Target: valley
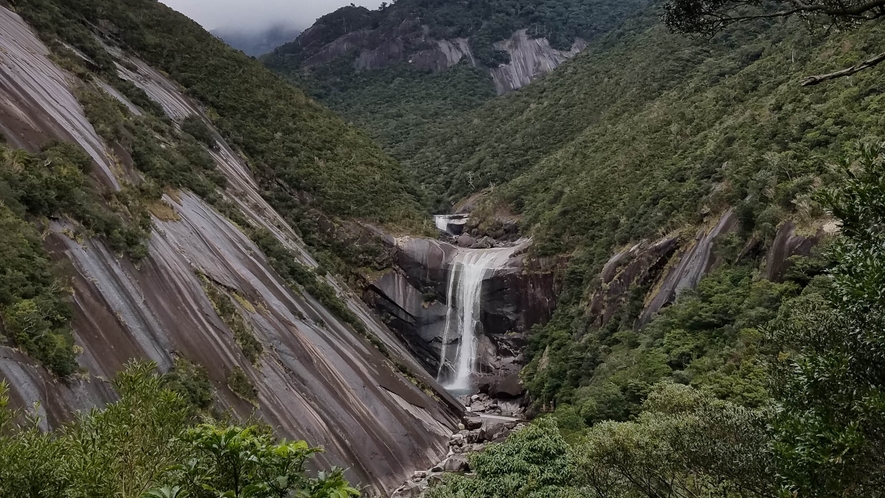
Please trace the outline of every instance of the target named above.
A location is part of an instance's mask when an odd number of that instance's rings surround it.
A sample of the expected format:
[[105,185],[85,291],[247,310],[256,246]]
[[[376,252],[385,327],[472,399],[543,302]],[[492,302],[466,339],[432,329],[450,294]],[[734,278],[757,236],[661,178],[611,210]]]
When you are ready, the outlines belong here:
[[155,0],[0,0],[0,496],[173,498],[232,497],[393,498],[877,497],[883,495],[883,300],[882,68],[873,61],[882,48],[881,2],[778,1],[574,0],[401,0],[374,10],[350,5],[322,17],[305,31],[210,32]]

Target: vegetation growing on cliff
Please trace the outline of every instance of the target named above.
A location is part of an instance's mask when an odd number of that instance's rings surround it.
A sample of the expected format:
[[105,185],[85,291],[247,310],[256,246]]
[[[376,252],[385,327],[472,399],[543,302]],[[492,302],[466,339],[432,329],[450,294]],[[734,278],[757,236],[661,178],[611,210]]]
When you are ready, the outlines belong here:
[[[440,211],[476,191],[486,190],[489,208],[476,215],[491,214],[501,206],[521,217],[521,226],[534,237],[534,257],[568,256],[567,267],[560,270],[564,286],[553,321],[533,333],[532,363],[523,376],[540,403],[584,403],[589,399],[627,400],[618,411],[622,419],[634,412],[656,379],[675,375],[685,382],[719,379],[720,389],[757,390],[742,379],[753,364],[736,363],[747,372],[736,371],[725,359],[754,341],[752,332],[777,312],[783,300],[801,289],[770,286],[757,273],[761,260],[754,254],[733,265],[745,243],[753,239],[768,248],[781,222],[788,218],[809,227],[825,215],[811,192],[839,180],[828,165],[856,152],[858,141],[869,141],[882,127],[879,68],[825,85],[800,87],[803,76],[862,59],[881,37],[882,26],[870,24],[834,38],[812,36],[799,20],[728,27],[713,40],[696,40],[670,33],[659,23],[660,10],[651,9],[595,43],[585,52],[544,79],[442,126],[405,164],[420,177],[427,194],[436,194]],[[596,277],[614,252],[643,240],[652,241],[677,232],[691,238],[698,227],[711,223],[732,206],[742,225],[728,269],[701,286],[707,297],[692,298],[663,314],[661,323],[638,333],[633,331],[636,316],[626,316],[603,331],[587,315],[588,296],[601,285]],[[706,312],[730,299],[758,308],[727,311],[706,325],[674,319],[681,310]],[[641,351],[649,370],[611,376],[613,365],[632,365]],[[688,350],[677,354],[704,361],[691,367],[671,357],[684,341]],[[723,343],[701,345],[712,334]],[[638,308],[650,289],[639,289]],[[763,294],[745,302],[749,291]],[[706,332],[691,337],[697,326]]]
[[99,68],[113,67],[114,60],[96,40],[92,31],[100,19],[105,27],[104,35],[121,41],[125,49],[135,52],[153,66],[165,71],[191,95],[209,108],[216,126],[230,143],[250,158],[264,187],[271,192],[297,193],[302,209],[319,208],[331,216],[349,216],[398,224],[414,223],[419,217],[415,193],[399,167],[363,134],[273,75],[252,59],[230,48],[189,19],[159,3],[145,0],[66,2],[35,0],[14,3],[16,9],[47,38],[58,37],[97,61]]
[[570,49],[576,38],[592,39],[608,30],[637,8],[645,4],[646,0],[611,1],[607,0],[586,1],[578,0],[482,0],[467,2],[451,2],[443,0],[399,0],[374,11],[354,6],[342,8],[319,19],[314,28],[301,35],[297,40],[277,48],[267,59],[270,66],[276,69],[295,70],[307,59],[321,51],[324,46],[349,33],[365,32],[369,34],[366,48],[374,48],[391,40],[386,37],[388,33],[397,31],[403,35],[403,42],[408,53],[430,47],[421,45],[421,37],[410,36],[419,25],[428,26],[430,38],[438,40],[461,38],[468,39],[474,56],[483,66],[492,67],[509,61],[507,54],[496,50],[493,44],[510,38],[516,30],[526,29],[531,37],[546,37],[553,47],[562,50]]
[[[864,148],[846,169],[847,181],[825,195],[827,205],[842,222],[842,234],[829,253],[836,262],[826,275],[818,275],[801,293],[783,301],[776,316],[768,315],[757,352],[761,374],[770,390],[754,402],[735,396],[723,401],[721,393],[704,382],[693,388],[667,380],[652,387],[630,421],[589,420],[573,408],[561,407],[555,414],[471,461],[476,476],[453,476],[436,487],[430,494],[433,498],[506,496],[497,492],[504,488],[519,496],[605,497],[668,496],[693,497],[735,496],[880,497],[885,493],[882,455],[885,448],[881,427],[885,420],[883,353],[885,342],[881,290],[885,282],[882,227],[885,220],[885,165],[882,146]],[[703,320],[714,315],[702,311],[694,316]],[[517,468],[521,479],[509,477]]]
[[314,474],[305,469],[311,457],[321,451],[302,441],[279,441],[270,435],[269,428],[231,426],[215,421],[199,423],[194,419],[187,399],[165,387],[164,378],[153,373],[154,365],[133,363],[114,381],[120,400],[103,408],[82,414],[77,420],[52,432],[42,432],[37,415],[11,411],[5,383],[0,383],[0,497],[70,497],[109,498],[113,497],[190,498],[224,496],[265,498],[298,495],[308,498],[343,498],[360,494],[348,484],[339,469]]
[[70,327],[71,311],[67,302],[68,286],[60,267],[55,267],[43,246],[40,230],[48,230],[50,223],[61,223],[64,231],[72,237],[95,236],[103,238],[112,250],[126,254],[136,261],[146,255],[146,237],[152,225],[145,200],[150,183],[104,196],[90,179],[91,159],[77,146],[67,143],[48,144],[38,155],[0,145],[0,219],[3,224],[0,265],[0,330],[7,339],[60,376],[70,375],[77,369]]
[[[526,29],[531,37],[546,37],[556,49],[569,50],[577,38],[589,41],[603,36],[649,2],[645,0],[616,1],[604,0],[581,1],[565,0],[526,1],[520,0],[487,0],[462,3],[433,0],[401,0],[377,11],[345,7],[318,20],[312,29],[262,59],[265,65],[303,88],[309,94],[363,128],[398,160],[409,160],[450,119],[453,123],[495,96],[495,89],[488,71],[509,59],[507,51],[496,51],[493,44],[509,39],[517,30]],[[426,42],[418,21],[429,28],[428,36],[436,40],[468,39],[473,59],[464,58],[459,64],[436,74],[404,60],[385,68],[361,71],[355,69],[359,50],[336,55],[328,62],[322,54],[319,61],[309,60],[326,45],[347,34],[357,38],[358,49],[385,51],[401,43],[409,59],[421,57],[421,51],[436,48],[435,43]]]

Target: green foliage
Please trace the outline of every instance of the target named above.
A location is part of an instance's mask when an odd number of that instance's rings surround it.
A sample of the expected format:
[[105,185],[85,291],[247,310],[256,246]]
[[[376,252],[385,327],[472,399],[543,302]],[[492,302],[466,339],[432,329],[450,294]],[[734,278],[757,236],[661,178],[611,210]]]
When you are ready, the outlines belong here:
[[423,145],[429,134],[449,120],[456,119],[464,113],[474,109],[495,96],[493,84],[487,72],[464,61],[449,69],[436,74],[402,64],[379,70],[354,72],[351,59],[339,59],[327,65],[316,67],[306,72],[289,72],[281,68],[275,68],[296,84],[303,87],[315,98],[363,128],[398,160],[405,160],[414,155]]
[[784,0],[765,2],[758,0],[709,0],[702,3],[692,0],[668,0],[665,6],[664,22],[674,30],[689,33],[714,34],[725,27],[735,23],[775,17],[801,16],[807,20],[833,25],[853,26],[863,21],[874,20],[881,17],[882,2],[863,0],[810,0]]
[[204,288],[218,315],[233,333],[236,341],[244,355],[251,363],[256,364],[263,352],[263,345],[254,335],[252,328],[248,325],[240,311],[234,304],[231,297],[220,288],[220,286],[203,276]]
[[56,143],[48,145],[41,154],[32,154],[19,150],[0,148],[0,200],[19,215],[34,218],[67,216],[80,223],[88,235],[104,236],[112,250],[128,254],[135,262],[146,255],[146,240],[151,228],[151,219],[139,196],[133,194],[136,190],[124,191],[118,194],[102,195],[87,175],[92,166],[91,160],[82,149],[71,143]]
[[451,476],[441,485],[430,490],[427,498],[483,497],[496,498],[520,496],[529,498],[564,497],[571,495],[562,492],[562,488],[571,485],[574,472],[572,457],[568,445],[559,433],[552,419],[543,419],[511,435],[504,444],[495,445],[471,458],[471,466],[476,476]]
[[[100,136],[110,144],[116,144],[124,148],[130,156],[135,167],[163,187],[187,188],[214,205],[219,199],[216,189],[226,187],[226,178],[217,169],[201,140],[214,140],[205,124],[197,118],[197,124],[187,117],[182,125],[183,134],[178,133],[172,125],[151,115],[137,116],[130,113],[127,107],[103,92],[83,89],[77,95],[88,118]],[[201,134],[200,139],[190,132]],[[160,195],[158,190],[154,194],[158,199]]]
[[[537,1],[517,0],[481,0],[462,3],[456,3],[439,0],[401,0],[376,11],[353,7],[346,7],[320,18],[308,37],[303,36],[297,40],[278,48],[268,57],[271,67],[286,64],[297,67],[306,59],[320,51],[325,45],[346,34],[361,30],[374,30],[368,48],[375,48],[383,42],[382,33],[410,28],[418,18],[422,26],[428,26],[430,37],[440,40],[458,38],[469,38],[472,53],[479,62],[488,67],[495,67],[499,64],[509,62],[507,55],[496,50],[493,45],[511,37],[518,29],[526,29],[531,36],[548,38],[554,48],[565,50],[570,49],[576,38],[590,40],[605,32],[629,14],[646,3],[642,0],[619,1],[541,0]],[[425,48],[423,38],[416,41],[407,36],[407,49],[416,51]]]
[[772,458],[768,449],[767,412],[751,410],[719,400],[688,387],[663,383],[655,388],[645,405],[642,415],[634,422],[607,422],[596,425],[574,446],[577,475],[576,481],[584,484],[590,492],[589,496],[619,497],[638,496],[680,496],[684,497],[743,496],[772,496],[777,488],[772,473]]
[[174,367],[163,376],[165,388],[178,394],[190,404],[196,411],[204,411],[210,408],[214,400],[214,394],[212,386],[205,368],[180,357],[175,359]]
[[228,387],[238,396],[250,402],[257,402],[258,393],[254,385],[251,380],[239,366],[235,366],[228,375],[227,380]]
[[842,221],[842,236],[832,250],[837,263],[828,286],[821,292],[809,293],[786,307],[771,331],[772,340],[779,346],[780,353],[773,362],[775,394],[782,407],[776,422],[777,436],[774,446],[779,460],[779,473],[787,491],[802,496],[882,496],[885,483],[882,472],[885,443],[881,428],[885,422],[885,377],[881,368],[885,343],[882,293],[885,277],[882,224],[885,219],[885,164],[880,146],[862,148],[854,164],[844,170],[847,178],[839,188],[829,191],[825,197],[834,214]]
[[165,387],[168,380],[154,373],[154,364],[130,363],[114,384],[120,396],[119,402],[81,414],[76,421],[53,432],[41,432],[37,418],[9,410],[8,386],[0,382],[0,495],[4,498],[48,498],[53,497],[114,498],[180,498],[225,497],[276,498],[295,495],[307,498],[344,498],[360,494],[346,483],[339,469],[311,477],[304,468],[310,457],[319,451],[304,442],[277,441],[255,427],[232,427],[215,424],[191,425],[191,408],[185,398]]
[[203,144],[210,148],[217,148],[218,146],[217,142],[210,129],[199,116],[191,115],[184,119],[181,124],[182,131],[189,134]]
[[[43,246],[40,235],[34,227],[15,214],[6,204],[5,198],[0,204],[0,331],[17,346],[60,376],[66,376],[78,369],[71,329],[71,311],[66,301],[68,296],[62,280],[57,276],[50,258]],[[0,179],[0,189],[4,185]]]
[[241,150],[253,161],[264,188],[273,191],[304,193],[298,201],[321,208],[330,215],[352,216],[395,223],[417,218],[417,204],[400,168],[365,136],[273,75],[254,60],[230,48],[189,19],[160,3],[148,0],[90,0],[72,3],[55,0],[34,0],[17,4],[19,13],[46,36],[54,35],[81,50],[102,53],[89,28],[100,21],[129,49],[155,67],[164,71],[217,116],[213,121],[229,143]]
[[[378,11],[345,7],[318,20],[314,29],[297,40],[281,47],[262,59],[265,65],[306,89],[308,93],[362,127],[398,160],[409,161],[429,143],[436,143],[436,134],[465,119],[465,114],[493,98],[495,91],[487,69],[510,61],[507,52],[495,50],[494,43],[510,38],[518,29],[526,29],[531,37],[546,37],[556,49],[569,50],[577,37],[589,41],[602,36],[648,3],[644,0],[617,1],[603,0],[582,1],[564,0],[527,1],[521,0],[488,0],[457,3],[434,0],[402,0]],[[327,63],[318,65],[308,59],[337,38],[361,30],[372,31],[358,48],[385,50],[384,42],[397,35],[411,58],[422,58],[420,51],[434,47],[425,40],[418,23],[413,19],[420,19],[420,25],[429,27],[429,36],[435,39],[469,38],[472,58],[438,73],[422,70],[404,62],[378,70],[354,71],[356,51],[351,51]],[[424,195],[438,203],[437,194],[428,181],[437,179],[416,170],[418,180],[426,185]]]
[[176,468],[171,479],[179,484],[173,487],[168,486],[152,491],[155,495],[166,496],[173,493],[177,496],[202,497],[227,497],[262,498],[296,496],[307,498],[346,498],[350,496],[359,496],[359,491],[347,485],[341,470],[335,469],[330,473],[320,473],[316,478],[307,476],[305,467],[309,459],[322,450],[310,447],[305,441],[275,442],[270,436],[263,434],[254,427],[221,427],[211,424],[202,424],[187,431],[183,437],[195,458]]
[[[634,415],[648,387],[665,374],[678,381],[710,386],[726,397],[736,396],[754,404],[764,397],[764,377],[752,361],[743,361],[742,348],[752,358],[759,329],[776,309],[763,296],[761,304],[746,303],[759,309],[753,325],[728,324],[718,344],[691,329],[699,324],[667,324],[672,330],[651,330],[659,344],[649,349],[648,333],[632,333],[633,316],[622,316],[603,331],[584,319],[587,294],[599,288],[595,278],[616,248],[710,222],[728,207],[735,207],[742,228],[727,260],[730,264],[747,241],[754,238],[767,248],[782,220],[791,218],[805,225],[825,215],[811,194],[814,189],[838,178],[825,164],[851,152],[857,141],[880,127],[882,101],[875,70],[854,78],[812,88],[801,88],[797,81],[809,72],[857,60],[880,36],[881,27],[869,24],[836,40],[810,36],[797,20],[727,29],[713,40],[692,40],[666,33],[653,8],[596,42],[586,51],[548,77],[446,125],[406,164],[421,177],[428,193],[442,193],[436,202],[442,210],[475,191],[487,189],[488,205],[508,204],[511,211],[522,215],[521,227],[534,237],[534,256],[569,255],[568,265],[560,273],[564,286],[553,321],[533,334],[530,365],[523,375],[530,388],[543,402],[574,402],[573,395],[583,383],[603,385],[610,374],[596,375],[597,367],[634,372],[633,386],[620,385],[629,407],[621,417]],[[641,345],[644,359],[629,351]],[[735,314],[725,307],[707,312]],[[711,315],[710,330],[717,330],[716,317]],[[730,348],[739,359],[727,359]],[[737,303],[751,298],[736,294]],[[712,292],[730,292],[727,285]]]
[[[759,406],[769,399],[761,354],[763,338],[759,329],[774,320],[783,301],[798,294],[799,287],[795,282],[774,283],[762,278],[752,268],[727,266],[714,271],[702,280],[696,290],[683,293],[675,303],[661,312],[642,331],[634,332],[632,320],[616,331],[579,325],[579,320],[564,325],[556,320],[534,335],[530,346],[535,352],[535,358],[524,372],[530,390],[543,401],[552,401],[573,404],[589,425],[604,420],[625,420],[638,414],[644,400],[652,386],[664,378],[705,389],[724,399],[729,399],[750,406]],[[568,329],[581,326],[585,331],[580,341],[570,341]]]
[[772,471],[774,461],[768,445],[770,438],[767,425],[771,419],[770,411],[745,408],[716,398],[687,386],[664,383],[656,386],[643,406],[642,414],[632,422],[602,422],[588,429],[573,427],[567,444],[556,427],[571,415],[558,412],[555,416],[540,419],[527,428],[512,434],[505,443],[493,446],[470,459],[475,476],[454,476],[431,488],[428,498],[501,498],[513,496],[611,498],[676,496],[681,497],[733,497],[774,496],[778,485]]

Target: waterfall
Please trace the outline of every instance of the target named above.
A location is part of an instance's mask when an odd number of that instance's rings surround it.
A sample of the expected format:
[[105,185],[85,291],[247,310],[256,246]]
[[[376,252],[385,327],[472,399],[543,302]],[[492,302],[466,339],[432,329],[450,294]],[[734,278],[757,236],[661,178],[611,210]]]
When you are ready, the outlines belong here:
[[[447,288],[447,300],[448,306],[438,379],[449,391],[467,391],[471,389],[471,376],[476,365],[478,338],[475,330],[480,322],[483,281],[490,273],[504,265],[516,248],[476,250],[461,250],[457,255],[452,265]],[[449,362],[447,356],[447,346],[455,337],[460,338],[454,362]]]
[[448,224],[449,216],[445,215],[435,215],[434,218],[435,224],[438,230],[442,232],[448,232]]

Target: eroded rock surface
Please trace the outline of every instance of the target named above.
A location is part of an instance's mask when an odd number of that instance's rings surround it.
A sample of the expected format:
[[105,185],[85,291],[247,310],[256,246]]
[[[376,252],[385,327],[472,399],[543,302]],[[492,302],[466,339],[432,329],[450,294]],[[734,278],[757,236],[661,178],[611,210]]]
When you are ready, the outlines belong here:
[[564,62],[572,58],[585,49],[588,44],[583,40],[577,39],[569,51],[563,51],[554,49],[546,38],[529,38],[527,30],[523,29],[516,32],[510,39],[495,44],[496,49],[506,51],[510,57],[510,62],[490,70],[496,90],[499,95],[514,91],[551,72]]
[[[511,404],[504,410],[495,412],[511,414],[520,411],[524,389],[518,375],[525,362],[526,333],[534,324],[546,322],[552,314],[558,289],[552,272],[528,271],[525,266],[525,247],[514,250],[504,265],[486,275],[482,282],[480,293],[481,310],[475,368],[471,381],[476,391]],[[440,371],[442,356],[445,351],[447,363],[453,364],[461,336],[446,334],[448,322],[458,319],[459,309],[448,307],[450,276],[460,251],[475,251],[434,239],[404,238],[395,241],[394,258],[397,268],[372,280],[364,298],[383,314],[415,356],[423,360],[428,371],[434,374]]]
[[[183,191],[167,195],[164,200],[176,212],[176,220],[155,219],[147,258],[137,265],[110,252],[100,240],[76,241],[67,236],[70,227],[63,221],[54,221],[46,241],[50,252],[70,265],[75,316],[73,324],[76,343],[84,350],[78,359],[86,373],[83,378],[62,382],[17,351],[0,347],[0,378],[10,381],[13,405],[26,408],[39,401],[44,428],[58,427],[78,411],[106,404],[117,397],[108,381],[132,358],[156,361],[162,371],[169,368],[177,355],[206,367],[220,406],[245,419],[254,412],[284,437],[303,439],[326,448],[316,465],[346,467],[349,479],[375,494],[387,494],[419,468],[428,468],[448,453],[448,440],[463,407],[436,384],[399,340],[344,284],[325,276],[338,295],[386,349],[388,357],[305,292],[290,289],[241,230],[192,193]],[[48,58],[48,50],[18,16],[0,7],[0,131],[10,144],[32,150],[51,140],[74,141],[94,158],[94,174],[108,189],[115,189],[138,173],[120,171],[109,149],[90,126],[71,90],[74,77],[55,66]],[[214,132],[219,147],[209,152],[230,183],[225,195],[251,223],[269,229],[308,269],[318,266],[293,230],[261,197],[247,163]],[[118,68],[120,76],[140,86],[174,121],[195,114],[210,124],[197,103],[184,95],[176,84],[134,57],[115,51],[115,55],[130,62]],[[203,286],[216,285],[232,299],[265,352],[254,366],[245,358],[227,325],[219,318]],[[227,386],[227,376],[235,366],[242,368],[258,392],[255,404],[237,397]],[[140,110],[116,91],[111,93],[134,113]],[[399,372],[394,361],[413,370],[411,381]]]

